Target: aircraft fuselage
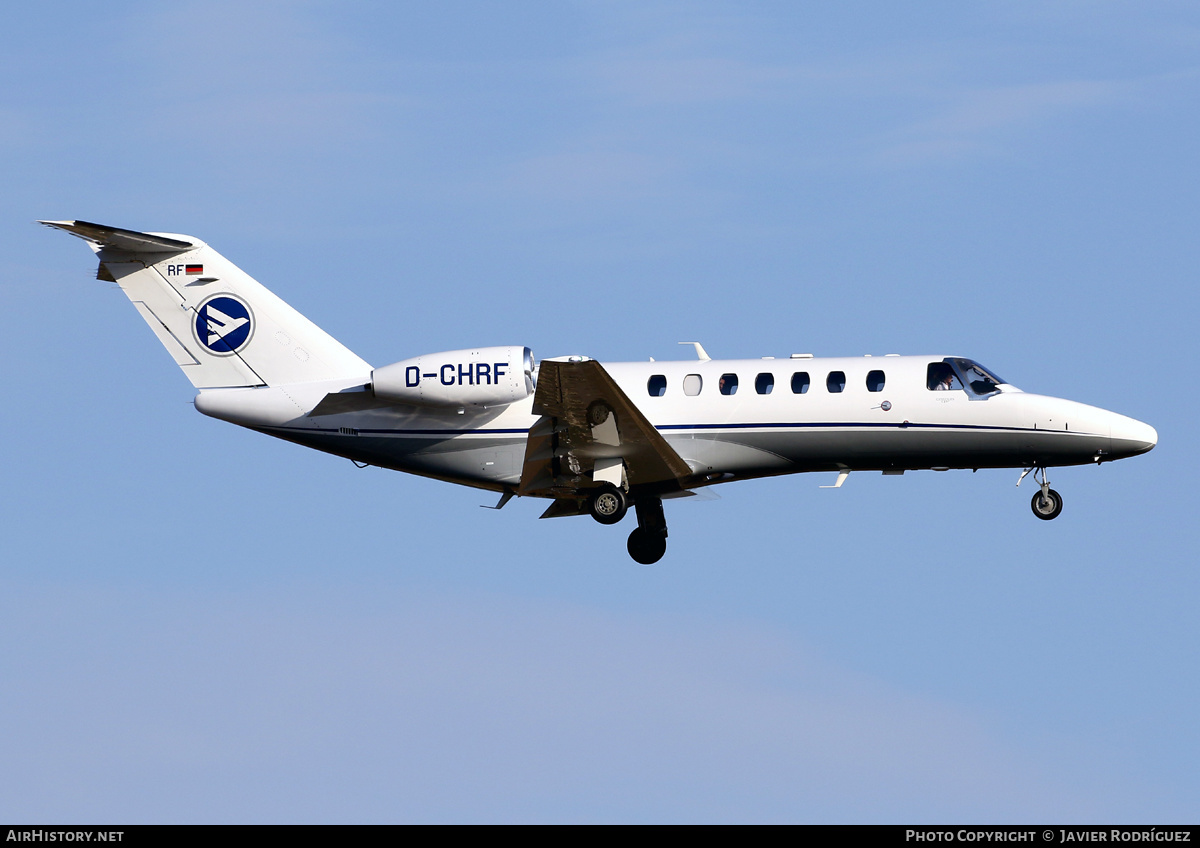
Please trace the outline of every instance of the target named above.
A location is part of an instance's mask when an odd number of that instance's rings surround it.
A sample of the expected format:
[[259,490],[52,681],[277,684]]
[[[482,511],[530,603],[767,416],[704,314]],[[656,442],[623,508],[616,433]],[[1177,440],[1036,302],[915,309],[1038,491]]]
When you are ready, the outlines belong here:
[[[1129,457],[1151,449],[1158,438],[1152,427],[1125,416],[1073,401],[1027,393],[1005,383],[983,396],[961,387],[934,391],[927,386],[929,365],[955,358],[931,355],[603,363],[603,367],[695,473],[694,485],[798,472],[1020,467],[1080,465]],[[531,398],[493,409],[434,409],[381,402],[376,408],[312,417],[299,411],[313,409],[332,387],[319,385],[208,390],[196,400],[201,412],[360,462],[493,490],[517,486],[528,433],[535,420]]]
[[194,405],[204,414],[367,464],[503,492],[498,507],[517,494],[551,500],[543,517],[589,514],[602,524],[616,524],[632,509],[638,521],[628,540],[629,554],[640,564],[656,563],[666,552],[667,527],[661,500],[725,481],[800,472],[837,471],[837,487],[854,471],[1018,467],[1034,472],[1037,485],[1030,508],[1043,521],[1059,516],[1063,499],[1048,485],[1047,467],[1105,462],[1153,449],[1158,434],[1147,424],[1093,406],[1022,392],[977,362],[956,355],[714,360],[695,342],[697,360],[601,363],[582,357],[554,358],[536,365],[529,347],[477,347],[417,356],[374,368],[198,238],[179,234],[142,232],[75,220],[42,222],[85,240],[99,261],[97,277],[117,284],[199,394]]

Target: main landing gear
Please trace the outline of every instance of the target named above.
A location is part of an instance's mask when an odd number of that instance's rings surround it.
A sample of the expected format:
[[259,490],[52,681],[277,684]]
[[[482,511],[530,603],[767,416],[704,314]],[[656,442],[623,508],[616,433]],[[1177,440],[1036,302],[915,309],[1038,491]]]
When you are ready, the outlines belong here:
[[[630,556],[638,563],[648,565],[655,563],[663,557],[666,550],[667,528],[661,500],[657,495],[641,495],[633,499],[638,525],[628,537],[627,548]],[[587,502],[587,510],[598,523],[609,525],[618,523],[627,514],[630,498],[623,490],[610,484],[604,484],[593,491]]]
[[588,509],[593,518],[601,524],[609,525],[618,523],[625,517],[628,507],[628,499],[623,490],[611,484],[606,483],[595,490],[588,499]]
[[1027,468],[1022,472],[1017,485],[1033,470],[1035,480],[1040,486],[1039,491],[1035,492],[1031,500],[1031,508],[1035,516],[1043,520],[1051,520],[1057,517],[1061,513],[1063,506],[1063,500],[1060,494],[1049,486],[1046,467]]
[[638,499],[635,506],[639,526],[632,531],[627,541],[627,549],[631,557],[637,562],[643,565],[650,565],[660,560],[666,552],[668,534],[661,499],[655,495]]

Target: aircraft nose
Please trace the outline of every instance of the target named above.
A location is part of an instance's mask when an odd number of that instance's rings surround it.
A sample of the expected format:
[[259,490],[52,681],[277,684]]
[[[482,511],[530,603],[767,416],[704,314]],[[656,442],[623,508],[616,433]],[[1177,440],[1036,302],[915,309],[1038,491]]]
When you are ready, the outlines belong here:
[[1123,416],[1117,416],[1111,425],[1111,439],[1113,454],[1116,458],[1132,456],[1148,452],[1156,446],[1158,437],[1156,430],[1151,426],[1143,422]]

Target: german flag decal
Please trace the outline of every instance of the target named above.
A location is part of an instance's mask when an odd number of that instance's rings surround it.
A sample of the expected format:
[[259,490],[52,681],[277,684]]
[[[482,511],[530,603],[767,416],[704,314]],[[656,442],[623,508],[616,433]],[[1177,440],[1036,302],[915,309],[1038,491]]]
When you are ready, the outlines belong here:
[[203,275],[203,265],[199,264],[188,264],[185,268],[185,275]]

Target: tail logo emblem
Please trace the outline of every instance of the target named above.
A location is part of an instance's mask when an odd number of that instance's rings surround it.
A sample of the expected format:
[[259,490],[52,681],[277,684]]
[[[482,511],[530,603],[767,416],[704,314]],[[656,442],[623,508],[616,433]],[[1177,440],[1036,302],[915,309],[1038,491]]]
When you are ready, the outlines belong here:
[[231,295],[221,294],[209,298],[203,302],[197,311],[193,328],[197,339],[208,352],[217,355],[230,355],[244,348],[251,337],[254,323],[252,314],[247,304]]

